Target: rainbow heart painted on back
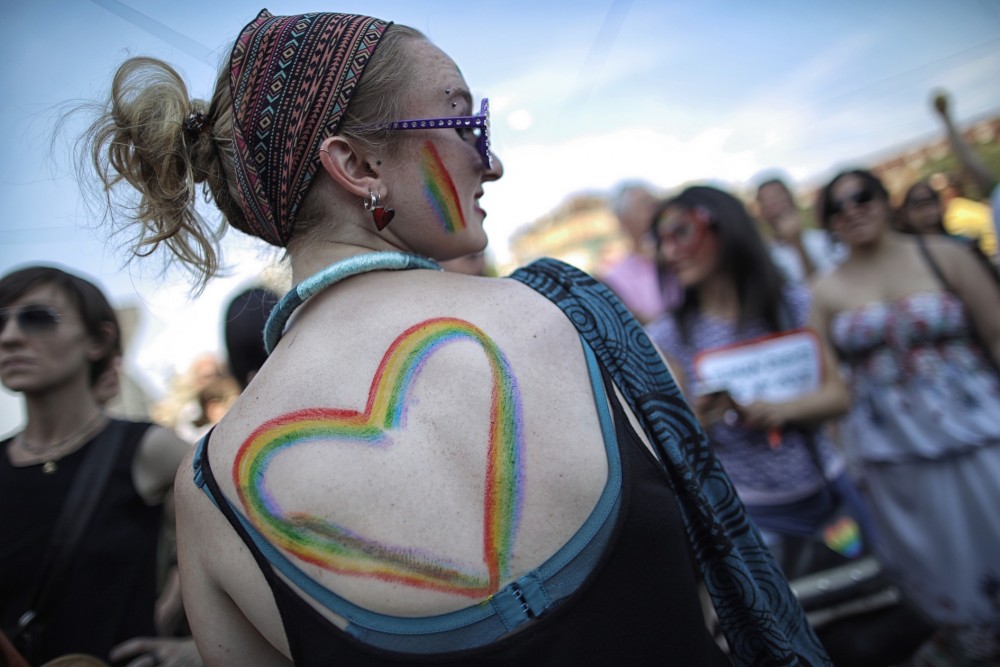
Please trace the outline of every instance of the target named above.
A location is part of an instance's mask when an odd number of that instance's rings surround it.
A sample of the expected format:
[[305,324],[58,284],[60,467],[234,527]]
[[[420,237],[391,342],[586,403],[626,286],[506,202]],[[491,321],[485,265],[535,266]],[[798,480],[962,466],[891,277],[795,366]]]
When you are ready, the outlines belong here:
[[[453,318],[436,318],[419,323],[402,333],[385,352],[372,381],[364,412],[331,408],[309,408],[277,417],[259,426],[243,443],[233,464],[232,477],[249,520],[269,541],[303,560],[332,571],[480,598],[496,592],[507,576],[522,504],[523,433],[520,397],[515,379],[504,354],[484,332],[467,321]],[[304,442],[350,440],[377,446],[386,442],[385,432],[405,426],[406,402],[411,386],[429,357],[447,343],[464,340],[476,343],[484,350],[491,369],[492,382],[489,437],[485,475],[483,532],[483,571],[416,548],[382,544],[322,518],[282,508],[268,491],[265,478],[268,466],[278,454]]]

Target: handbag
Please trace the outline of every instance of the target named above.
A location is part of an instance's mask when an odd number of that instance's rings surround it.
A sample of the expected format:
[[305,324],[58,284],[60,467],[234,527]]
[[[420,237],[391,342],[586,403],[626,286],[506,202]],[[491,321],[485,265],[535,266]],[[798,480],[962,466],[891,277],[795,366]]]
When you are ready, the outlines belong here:
[[[834,483],[829,485],[836,501],[834,510],[809,537],[782,536],[781,566],[809,621],[834,664],[853,667],[882,667],[906,661],[930,636],[936,628],[906,596],[879,561],[859,520],[858,509]],[[814,439],[807,434],[806,443],[815,464],[822,471]]]
[[46,611],[64,579],[77,547],[107,486],[115,462],[121,449],[126,433],[126,423],[112,420],[104,433],[103,442],[94,442],[86,453],[72,482],[55,525],[50,542],[43,559],[39,577],[31,596],[28,608],[20,617],[17,626],[9,634],[10,642],[28,664],[34,664],[44,636]]

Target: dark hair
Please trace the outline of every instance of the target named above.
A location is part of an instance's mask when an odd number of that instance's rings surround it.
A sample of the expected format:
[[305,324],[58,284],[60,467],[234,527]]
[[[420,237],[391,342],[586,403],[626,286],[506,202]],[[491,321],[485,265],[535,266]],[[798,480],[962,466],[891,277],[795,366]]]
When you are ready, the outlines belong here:
[[840,172],[822,189],[817,199],[817,216],[823,227],[829,231],[829,224],[833,214],[832,209],[833,200],[832,193],[833,188],[838,181],[848,176],[853,176],[861,180],[865,188],[869,190],[884,202],[888,203],[888,193],[882,182],[868,170],[856,168]]
[[[755,319],[762,318],[769,330],[778,331],[791,325],[784,322],[786,306],[783,291],[785,281],[780,271],[773,262],[769,252],[745,206],[732,195],[712,187],[704,186],[692,186],[660,205],[654,217],[653,229],[658,231],[665,212],[673,207],[688,210],[703,208],[709,211],[711,224],[719,242],[719,266],[729,274],[736,289],[739,305],[739,327],[745,326]],[[688,286],[674,311],[683,340],[688,341],[690,319],[699,309],[697,290]],[[657,233],[657,260],[662,273],[664,269],[659,249],[660,239]]]
[[256,372],[261,368],[267,357],[263,341],[263,330],[269,314],[280,298],[277,294],[262,288],[252,288],[242,292],[232,299],[226,311],[224,325],[225,341],[230,371],[243,390],[247,387],[251,372]]
[[[914,183],[906,192],[900,208],[899,214],[904,227],[904,231],[909,232],[913,231],[912,226],[909,222],[909,215],[908,208],[913,202],[917,193],[923,190],[927,191],[936,203],[940,204],[940,195],[930,184],[926,179]],[[943,216],[940,216],[936,222],[935,233],[942,234],[947,234],[944,224]]]
[[[51,285],[67,296],[78,312],[88,335],[107,344],[106,354],[92,362],[90,368],[90,382],[91,386],[110,367],[114,358],[122,353],[119,323],[114,310],[101,290],[97,286],[85,279],[57,268],[42,266],[31,266],[10,273],[0,279],[0,307],[5,307],[37,287]],[[108,323],[113,324],[113,332],[109,337],[101,326]]]

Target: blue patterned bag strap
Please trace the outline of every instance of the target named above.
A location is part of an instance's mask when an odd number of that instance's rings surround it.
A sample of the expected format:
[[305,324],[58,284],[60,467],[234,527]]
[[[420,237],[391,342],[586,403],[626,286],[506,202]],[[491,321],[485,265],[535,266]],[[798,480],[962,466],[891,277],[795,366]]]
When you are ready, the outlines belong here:
[[708,446],[705,435],[663,361],[646,333],[609,289],[581,271],[553,259],[541,259],[513,273],[510,277],[537,291],[562,309],[594,351],[624,396],[657,451],[677,495],[691,547],[698,562],[731,651],[731,657],[736,665],[831,665],[787,583],[747,515],[726,473]]

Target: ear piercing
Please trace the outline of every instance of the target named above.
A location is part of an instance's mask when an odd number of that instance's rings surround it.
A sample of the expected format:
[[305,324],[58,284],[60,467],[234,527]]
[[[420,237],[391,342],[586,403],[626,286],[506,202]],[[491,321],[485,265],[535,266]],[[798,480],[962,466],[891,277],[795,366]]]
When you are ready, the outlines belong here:
[[373,221],[378,231],[382,231],[392,220],[395,213],[394,209],[380,205],[380,198],[378,194],[374,192],[370,192],[367,198],[364,199],[363,203],[365,210],[370,211],[372,215]]

